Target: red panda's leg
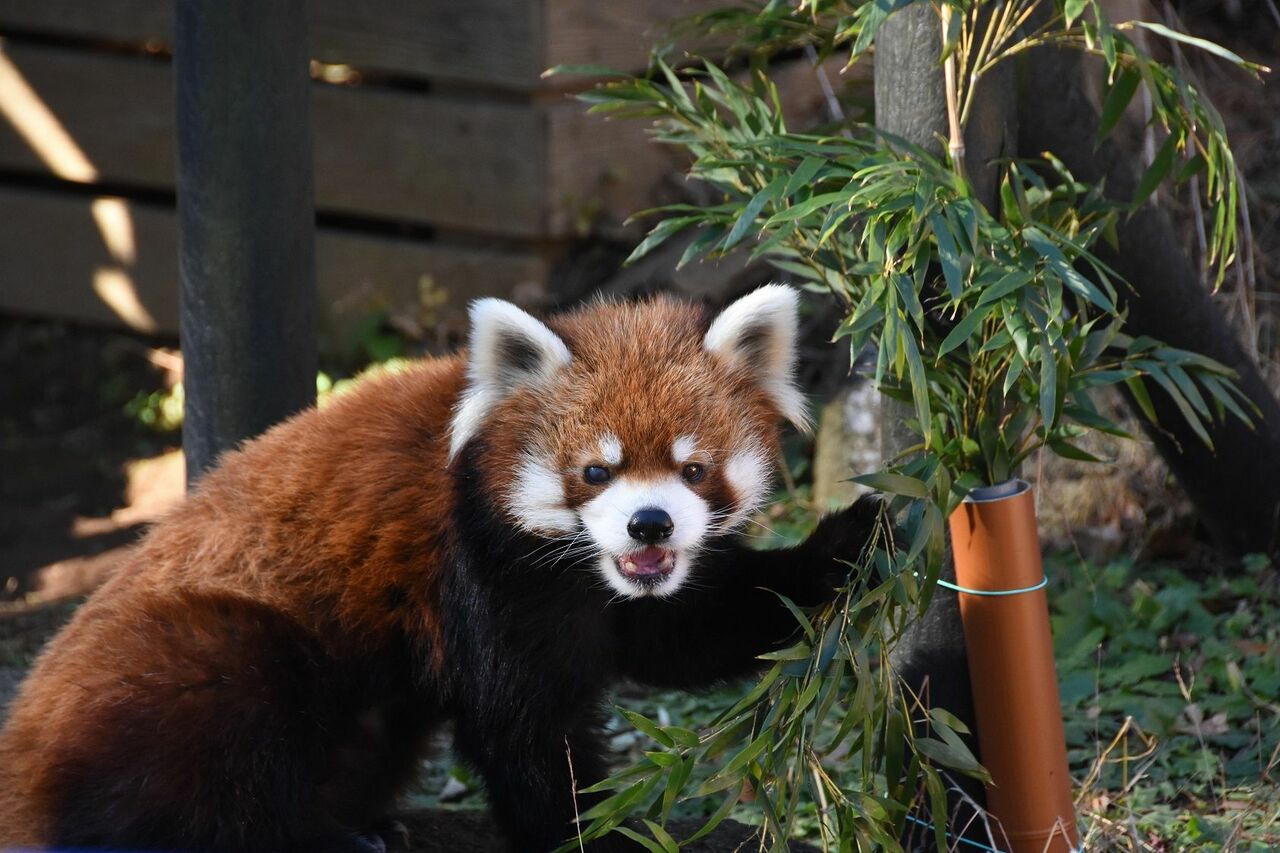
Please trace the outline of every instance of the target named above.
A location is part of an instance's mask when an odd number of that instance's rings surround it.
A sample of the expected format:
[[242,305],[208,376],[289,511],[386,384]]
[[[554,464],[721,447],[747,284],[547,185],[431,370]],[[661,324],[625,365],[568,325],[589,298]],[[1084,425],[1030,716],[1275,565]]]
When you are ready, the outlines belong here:
[[813,606],[829,599],[851,571],[844,561],[855,561],[874,531],[880,515],[879,499],[867,496],[849,508],[825,517],[806,542],[794,548],[760,551],[738,544],[727,544],[700,557],[689,586],[662,600],[647,598],[616,603],[609,608],[616,620],[618,665],[621,674],[642,683],[679,688],[703,687],[718,680],[747,676],[761,667],[757,655],[777,648],[799,629],[794,617],[774,592],[783,594],[802,607]]
[[229,851],[316,851],[332,840],[354,853],[360,849],[351,833],[374,821],[388,802],[359,804],[361,814],[339,814],[324,796],[323,782],[340,764],[341,735],[354,729],[350,684],[312,635],[285,615],[265,605],[230,595],[176,593],[117,610],[97,628],[98,642],[83,647],[51,686],[78,698],[73,718],[46,745],[40,786],[51,811],[52,843],[60,847],[109,847],[115,849],[190,849]]
[[[590,725],[580,725],[568,734],[547,720],[536,729],[514,726],[508,719],[491,719],[489,729],[479,716],[457,720],[453,742],[456,750],[479,771],[484,780],[491,810],[513,853],[546,853],[575,837],[574,817],[588,810],[603,795],[574,795],[575,791],[600,781],[607,774],[598,735]],[[628,853],[642,849],[621,835],[613,834],[585,846],[589,853]]]

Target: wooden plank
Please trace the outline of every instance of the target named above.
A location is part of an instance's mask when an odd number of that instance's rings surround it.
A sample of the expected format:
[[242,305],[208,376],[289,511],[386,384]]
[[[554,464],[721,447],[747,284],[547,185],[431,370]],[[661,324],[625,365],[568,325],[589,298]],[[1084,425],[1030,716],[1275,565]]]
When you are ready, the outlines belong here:
[[[177,230],[175,211],[168,208],[108,198],[92,198],[62,193],[0,188],[0,290],[0,312],[57,318],[176,336],[178,325]],[[426,315],[434,322],[461,330],[467,300],[486,295],[539,294],[550,272],[548,253],[534,249],[504,252],[443,243],[427,243],[320,228],[317,233],[317,275],[320,300],[322,349],[333,354],[349,346],[351,329],[373,310]],[[440,307],[421,304],[424,287],[433,294],[443,290],[448,301]]]
[[[313,148],[316,202],[318,209],[520,237],[550,237],[542,217],[544,145],[540,109],[531,104],[419,94],[378,89],[317,84],[313,88]],[[174,136],[172,67],[166,62],[147,58],[97,54],[0,42],[0,49],[34,93],[92,164],[100,181],[169,191],[174,185]],[[28,121],[36,131],[25,136],[0,120],[0,168],[53,173],[76,181],[77,175],[56,167],[65,151],[19,110],[9,121]]]
[[[716,5],[710,0],[408,0],[353,2],[349,0],[312,0],[309,27],[312,56],[323,61],[394,74],[475,83],[526,90],[541,87],[540,73],[551,65],[602,62],[619,69],[643,69],[651,41],[660,34],[656,24]],[[6,0],[0,4],[0,30],[13,30],[127,43],[167,45],[173,41],[172,0]]]
[[[650,142],[641,121],[606,121],[565,96],[546,103],[523,103],[317,84],[313,91],[315,190],[317,206],[322,210],[521,238],[552,239],[578,234],[584,221],[612,224],[657,200],[670,197],[678,154]],[[78,146],[104,182],[171,190],[174,170],[171,68],[163,61],[0,43],[0,50]],[[55,139],[38,131],[25,138],[0,120],[0,168],[54,174],[70,180],[86,180],[73,171],[47,164],[59,162],[57,150],[37,152],[34,146],[57,148]],[[802,59],[778,71],[777,78],[792,122],[802,126],[825,109],[814,72]],[[849,85],[866,87],[869,72],[860,69]],[[838,66],[829,63],[829,76],[839,84]]]

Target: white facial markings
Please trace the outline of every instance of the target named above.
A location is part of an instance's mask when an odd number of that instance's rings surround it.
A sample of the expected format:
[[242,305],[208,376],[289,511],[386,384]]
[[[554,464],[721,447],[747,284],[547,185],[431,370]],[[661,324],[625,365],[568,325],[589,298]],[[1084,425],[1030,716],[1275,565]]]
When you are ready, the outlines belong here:
[[685,462],[690,461],[697,452],[697,443],[695,438],[691,435],[680,435],[674,442],[672,449],[672,460],[677,464],[681,464]]
[[521,526],[531,532],[547,534],[571,533],[578,527],[576,514],[566,506],[563,480],[549,461],[527,453],[516,470],[513,485],[507,497],[511,512]]
[[732,454],[725,466],[725,475],[735,494],[735,508],[723,522],[723,529],[728,530],[745,523],[764,503],[768,495],[772,471],[772,466],[763,449],[756,444]]
[[599,442],[599,450],[601,461],[610,466],[616,466],[622,463],[623,455],[623,450],[621,442],[617,436],[611,433],[605,433],[601,438]]
[[[653,480],[640,480],[624,477],[619,478],[580,508],[580,518],[597,546],[605,552],[599,563],[600,571],[611,588],[625,597],[637,597],[647,593],[661,597],[675,592],[688,576],[694,554],[703,543],[710,528],[711,514],[707,503],[673,475]],[[636,511],[649,508],[665,510],[675,524],[671,536],[659,545],[675,552],[675,566],[669,575],[658,585],[645,590],[622,577],[615,561],[618,557],[641,550],[646,546],[629,535],[627,527]]]

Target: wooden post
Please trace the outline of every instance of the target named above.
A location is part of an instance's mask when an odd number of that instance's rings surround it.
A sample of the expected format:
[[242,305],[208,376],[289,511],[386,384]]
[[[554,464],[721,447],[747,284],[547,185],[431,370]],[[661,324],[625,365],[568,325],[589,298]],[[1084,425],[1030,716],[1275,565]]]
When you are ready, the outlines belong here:
[[185,363],[185,416],[183,438],[189,488],[228,449],[314,402],[317,363],[313,193],[308,108],[310,85],[304,0],[176,0],[175,63],[181,296],[180,334]]

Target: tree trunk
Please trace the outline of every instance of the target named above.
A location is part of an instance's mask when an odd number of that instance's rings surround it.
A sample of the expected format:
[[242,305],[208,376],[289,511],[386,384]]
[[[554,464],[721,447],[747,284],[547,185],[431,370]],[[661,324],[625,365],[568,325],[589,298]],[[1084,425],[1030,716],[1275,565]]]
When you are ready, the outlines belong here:
[[[1118,229],[1119,253],[1100,246],[1099,255],[1133,287],[1119,289],[1128,314],[1125,332],[1145,336],[1216,359],[1239,373],[1238,384],[1261,410],[1261,419],[1250,429],[1232,416],[1209,429],[1215,449],[1208,449],[1188,426],[1171,399],[1153,383],[1147,383],[1159,418],[1159,426],[1143,426],[1185,489],[1206,527],[1223,548],[1233,553],[1256,552],[1275,553],[1280,502],[1280,406],[1264,380],[1255,361],[1213,301],[1194,264],[1188,258],[1167,211],[1149,202],[1131,216],[1122,218]],[[1121,201],[1131,199],[1137,183],[1137,157],[1111,140],[1096,146],[1098,115],[1085,94],[1081,57],[1075,52],[1041,49],[1029,60],[1018,106],[1022,120],[1017,146],[1024,152],[1053,151],[1079,180],[1105,183],[1109,196]]]
[[[936,11],[926,5],[912,5],[888,18],[876,38],[875,111],[877,126],[940,155],[944,152],[947,120],[943,75],[938,60],[941,50],[940,24]],[[929,609],[909,628],[891,655],[894,666],[912,689],[920,692],[929,705],[949,710],[976,732],[975,715],[957,593],[940,587],[935,590]],[[992,166],[995,158],[1012,156],[1015,138],[1014,88],[1010,69],[1000,69],[983,80],[965,136],[965,169],[979,199],[992,210],[996,209],[999,171]],[[910,405],[882,397],[881,434],[883,459],[888,462],[918,440],[904,424],[914,411]],[[986,803],[982,783],[968,777],[957,777],[953,780],[966,796],[950,795],[949,810],[953,825],[970,828],[963,836],[980,844],[988,841],[982,821],[969,822],[972,810],[965,797],[980,805]],[[941,577],[954,582],[954,567],[948,563]],[[980,745],[970,736],[966,741],[977,756],[981,757]]]
[[177,0],[174,54],[178,135],[178,189],[181,296],[180,328],[185,364],[185,413],[183,439],[189,486],[223,453],[314,401],[317,359],[312,182],[309,125],[310,82],[304,0]]

